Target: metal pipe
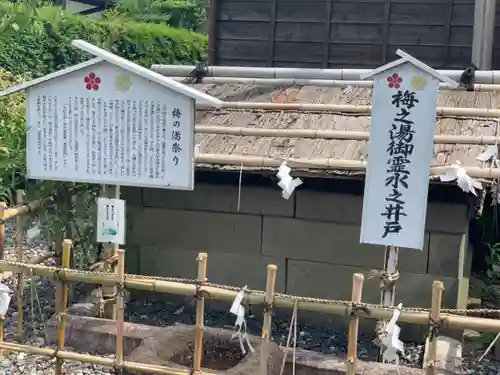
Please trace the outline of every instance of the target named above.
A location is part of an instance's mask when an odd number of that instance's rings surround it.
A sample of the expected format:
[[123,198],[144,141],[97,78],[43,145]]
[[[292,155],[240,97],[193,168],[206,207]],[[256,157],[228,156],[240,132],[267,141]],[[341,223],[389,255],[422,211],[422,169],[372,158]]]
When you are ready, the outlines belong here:
[[[331,80],[296,79],[255,78],[221,77],[207,77],[203,79],[203,83],[208,84],[242,84],[268,86],[302,86],[325,87],[338,87],[342,88],[350,86],[361,88],[373,88],[373,81],[353,81]],[[500,91],[500,84],[474,84],[474,91],[482,91],[487,92],[496,91]],[[439,90],[464,91],[464,87],[458,87],[452,86],[446,83],[440,83]],[[181,82],[186,79],[183,77],[168,77],[174,80]]]
[[[258,78],[310,79],[327,80],[354,81],[360,81],[362,75],[367,74],[374,69],[314,69],[292,68],[252,67],[210,66],[209,66],[207,70],[206,77],[225,77]],[[166,76],[173,77],[187,77],[195,68],[195,66],[185,65],[163,65],[155,64],[151,66],[151,70]],[[477,84],[500,84],[500,70],[478,70],[475,74]],[[464,70],[438,70],[438,72],[445,75],[458,82]]]

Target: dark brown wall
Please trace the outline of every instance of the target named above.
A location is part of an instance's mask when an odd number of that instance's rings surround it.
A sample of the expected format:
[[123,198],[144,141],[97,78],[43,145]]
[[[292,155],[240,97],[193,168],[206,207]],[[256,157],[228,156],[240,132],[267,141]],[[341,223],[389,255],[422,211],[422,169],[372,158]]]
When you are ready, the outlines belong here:
[[[400,48],[436,68],[462,69],[470,62],[473,27],[474,0],[211,0],[211,6],[215,14],[216,23],[211,36],[215,42],[214,65],[322,68],[372,68],[397,58],[395,51]],[[500,52],[496,52],[495,60],[500,62]]]

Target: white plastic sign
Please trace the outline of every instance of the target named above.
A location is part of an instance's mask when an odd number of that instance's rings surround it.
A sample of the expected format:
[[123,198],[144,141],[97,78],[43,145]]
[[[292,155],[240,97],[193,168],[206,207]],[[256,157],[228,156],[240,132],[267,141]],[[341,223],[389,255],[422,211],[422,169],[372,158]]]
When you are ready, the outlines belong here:
[[106,198],[98,198],[97,237],[97,242],[124,245],[125,243],[125,200]]

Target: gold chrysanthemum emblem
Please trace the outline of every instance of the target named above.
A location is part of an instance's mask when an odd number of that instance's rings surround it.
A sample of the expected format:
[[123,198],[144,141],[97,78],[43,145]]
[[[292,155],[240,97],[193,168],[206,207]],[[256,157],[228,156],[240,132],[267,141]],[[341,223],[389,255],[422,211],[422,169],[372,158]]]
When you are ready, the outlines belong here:
[[414,76],[411,81],[411,85],[413,89],[413,90],[418,91],[423,90],[426,88],[427,84],[426,78],[422,76]]
[[115,81],[115,87],[118,91],[123,92],[125,92],[129,90],[132,85],[132,82],[130,76],[122,74],[116,76]]

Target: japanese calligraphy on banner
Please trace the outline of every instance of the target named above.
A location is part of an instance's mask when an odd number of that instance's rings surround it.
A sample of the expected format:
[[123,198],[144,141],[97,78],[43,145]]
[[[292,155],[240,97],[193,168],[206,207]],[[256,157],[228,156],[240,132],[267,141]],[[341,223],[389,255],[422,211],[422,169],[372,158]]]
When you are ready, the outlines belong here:
[[192,190],[194,185],[194,100],[106,62],[73,72],[29,88],[28,95],[27,124],[28,128],[27,143],[28,174],[30,178],[120,185]]
[[428,72],[433,70],[424,64],[415,65],[410,61],[403,59],[383,67],[373,73],[374,83],[372,105],[371,126],[362,217],[361,242],[365,243],[419,249],[423,248],[430,168],[433,156],[433,140],[436,123],[436,111],[439,77]]

